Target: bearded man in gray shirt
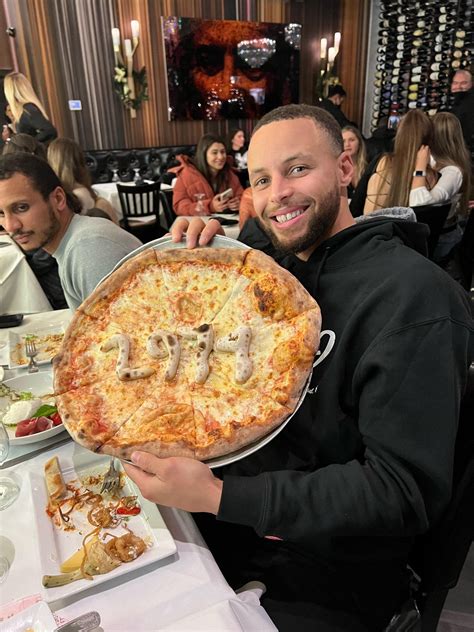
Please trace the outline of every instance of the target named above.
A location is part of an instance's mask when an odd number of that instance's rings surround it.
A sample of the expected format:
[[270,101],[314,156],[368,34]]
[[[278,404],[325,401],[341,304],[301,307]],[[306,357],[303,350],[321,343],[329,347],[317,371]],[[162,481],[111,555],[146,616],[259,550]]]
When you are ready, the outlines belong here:
[[80,215],[74,197],[64,190],[59,179],[47,162],[33,155],[20,153],[0,157],[0,223],[19,246],[26,252],[41,248],[56,258],[61,282],[68,306],[75,310],[93,290],[102,278],[108,274],[121,259],[142,244],[137,238],[106,219]]

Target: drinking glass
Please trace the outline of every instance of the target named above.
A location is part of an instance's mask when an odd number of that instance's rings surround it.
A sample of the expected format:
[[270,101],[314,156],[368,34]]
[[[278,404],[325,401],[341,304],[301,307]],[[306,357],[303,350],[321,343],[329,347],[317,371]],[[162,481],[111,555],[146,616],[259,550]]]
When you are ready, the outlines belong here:
[[206,197],[204,193],[197,193],[193,195],[196,200],[196,204],[195,207],[196,215],[205,215],[205,209],[202,200]]
[[[10,478],[6,477],[0,477],[0,510],[6,509],[8,507],[16,500],[19,494],[20,490],[19,486]],[[9,451],[9,438],[7,430],[2,422],[0,422],[0,467],[6,461]]]

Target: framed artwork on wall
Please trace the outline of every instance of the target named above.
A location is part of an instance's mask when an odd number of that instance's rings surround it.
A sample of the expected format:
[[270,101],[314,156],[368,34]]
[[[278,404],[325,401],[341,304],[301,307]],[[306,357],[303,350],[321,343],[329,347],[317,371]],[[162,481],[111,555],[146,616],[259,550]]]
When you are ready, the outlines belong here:
[[161,18],[167,70],[169,120],[208,120],[258,118],[279,105],[299,102],[299,69],[301,34],[301,25],[238,21],[232,20],[206,20],[171,16]]

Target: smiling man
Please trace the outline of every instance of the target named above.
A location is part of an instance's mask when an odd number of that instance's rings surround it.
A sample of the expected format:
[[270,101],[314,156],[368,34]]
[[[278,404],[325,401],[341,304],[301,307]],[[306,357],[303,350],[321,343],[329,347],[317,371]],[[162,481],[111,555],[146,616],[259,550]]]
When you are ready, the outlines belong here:
[[64,190],[59,179],[47,162],[33,155],[20,153],[0,157],[0,223],[21,248],[27,252],[42,248],[57,259],[60,279],[68,305],[74,309],[90,294],[100,280],[109,273],[119,260],[142,244],[138,239],[120,228],[109,220],[79,215],[80,205],[75,198]]
[[[344,152],[340,128],[330,114],[313,106],[291,105],[274,110],[261,119],[250,141],[248,165],[257,220],[274,244],[279,262],[295,275],[320,304],[323,326],[320,349],[314,360],[310,389],[297,413],[278,435],[252,455],[212,472],[206,464],[183,458],[160,459],[144,452],[133,453],[132,460],[140,469],[127,465],[126,469],[148,499],[198,513],[195,518],[223,573],[234,589],[251,580],[260,580],[267,587],[261,601],[280,631],[355,632],[381,632],[407,596],[406,562],[415,536],[428,530],[439,519],[450,500],[454,446],[461,400],[473,351],[474,328],[466,293],[442,270],[410,247],[414,243],[426,248],[426,227],[396,216],[410,214],[410,209],[391,209],[396,218],[374,215],[356,223],[349,212],[346,191],[353,169],[350,157]],[[187,231],[188,246],[205,245],[220,229],[217,222],[179,219],[172,230],[176,241]]]

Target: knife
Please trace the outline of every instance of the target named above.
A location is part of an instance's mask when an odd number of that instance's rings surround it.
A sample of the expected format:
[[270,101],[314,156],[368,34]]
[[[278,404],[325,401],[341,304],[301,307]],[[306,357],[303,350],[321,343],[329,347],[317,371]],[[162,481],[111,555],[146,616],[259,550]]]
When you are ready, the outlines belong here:
[[97,611],[90,611],[56,628],[54,632],[87,632],[99,626],[101,622],[101,617]]

